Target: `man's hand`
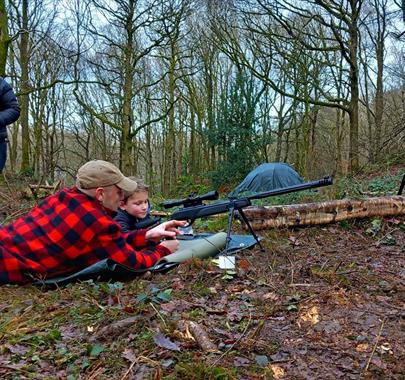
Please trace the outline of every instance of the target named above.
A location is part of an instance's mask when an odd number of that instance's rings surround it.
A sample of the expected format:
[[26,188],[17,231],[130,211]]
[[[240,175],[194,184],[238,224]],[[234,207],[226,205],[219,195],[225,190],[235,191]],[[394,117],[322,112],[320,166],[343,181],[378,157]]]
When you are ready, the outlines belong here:
[[147,240],[151,240],[155,242],[159,242],[163,239],[168,238],[175,238],[177,234],[183,234],[175,227],[182,226],[186,225],[186,221],[171,220],[160,224],[157,226],[147,231],[145,237]]
[[163,246],[170,250],[171,253],[175,252],[179,247],[179,242],[177,239],[173,239],[171,240],[166,240],[159,243],[159,245]]

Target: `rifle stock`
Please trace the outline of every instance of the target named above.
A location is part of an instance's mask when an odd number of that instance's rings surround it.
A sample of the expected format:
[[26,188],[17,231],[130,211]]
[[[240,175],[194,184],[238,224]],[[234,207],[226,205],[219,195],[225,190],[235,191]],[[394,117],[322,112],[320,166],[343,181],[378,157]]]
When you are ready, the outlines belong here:
[[161,218],[159,217],[150,217],[152,218],[148,218],[145,220],[140,221],[136,223],[135,224],[135,229],[139,230],[140,229],[146,229],[154,226],[161,222]]

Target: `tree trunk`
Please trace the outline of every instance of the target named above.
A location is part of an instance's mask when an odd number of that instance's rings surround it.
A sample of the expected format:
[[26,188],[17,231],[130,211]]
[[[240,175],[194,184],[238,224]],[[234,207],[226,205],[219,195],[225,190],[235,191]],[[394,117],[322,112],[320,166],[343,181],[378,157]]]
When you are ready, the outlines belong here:
[[176,60],[177,50],[176,41],[171,41],[170,59],[168,73],[168,94],[170,111],[168,112],[167,128],[165,136],[164,159],[165,164],[164,167],[164,171],[163,194],[168,195],[172,188],[175,179],[176,161],[175,151],[176,147],[175,118],[175,109],[174,105],[175,101],[175,86],[176,88],[175,80]]
[[[385,17],[381,17],[383,18],[378,20],[378,32],[376,44],[377,73],[376,88],[375,111],[375,132],[374,145],[375,149],[374,154],[375,162],[379,162],[381,158],[381,140],[383,123],[384,103],[384,86],[383,82],[384,66],[385,38]],[[379,14],[379,9],[377,9]]]
[[6,64],[7,60],[8,48],[10,42],[8,30],[8,18],[5,0],[0,0],[0,76],[3,77],[5,76],[5,72]]
[[343,135],[342,131],[344,130],[344,121],[345,115],[343,111],[339,109],[336,109],[335,130],[336,147],[335,162],[335,170],[337,174],[347,174],[347,168],[343,166],[343,151],[342,153],[343,147]]
[[244,209],[244,212],[251,224],[254,230],[259,230],[269,228],[295,226],[315,225],[331,223],[354,218],[378,217],[400,215],[405,215],[405,197],[401,196],[387,196],[358,200],[336,200],[324,202],[292,205],[286,205],[257,207],[255,206]]
[[20,100],[21,114],[20,118],[22,137],[22,152],[21,171],[24,172],[30,169],[30,146],[29,123],[29,77],[28,73],[29,49],[28,4],[28,0],[22,0],[22,24],[23,32],[21,33],[20,48],[21,79],[21,93]]
[[126,15],[125,34],[125,46],[123,50],[123,84],[122,123],[121,156],[121,168],[125,174],[133,174],[137,172],[137,169],[133,155],[134,151],[134,137],[132,133],[133,123],[133,111],[132,107],[133,91],[133,78],[134,74],[133,63],[133,53],[135,49],[134,45],[133,26],[132,22],[135,11],[135,2],[131,0],[128,4],[128,11]]
[[[207,129],[210,133],[215,129],[214,116],[214,99],[213,78],[212,57],[210,56],[204,61],[205,69],[205,88],[207,100],[207,110],[206,108],[207,116]],[[216,156],[215,143],[214,145],[210,139],[209,142],[209,154],[208,159],[206,162],[206,168],[211,171],[215,166],[216,160]]]
[[359,81],[358,58],[357,56],[358,52],[358,28],[357,23],[359,14],[359,10],[356,9],[357,5],[357,0],[352,0],[351,22],[349,26],[350,41],[349,45],[350,67],[349,73],[351,94],[349,110],[350,128],[349,157],[350,173],[355,173],[359,168]]

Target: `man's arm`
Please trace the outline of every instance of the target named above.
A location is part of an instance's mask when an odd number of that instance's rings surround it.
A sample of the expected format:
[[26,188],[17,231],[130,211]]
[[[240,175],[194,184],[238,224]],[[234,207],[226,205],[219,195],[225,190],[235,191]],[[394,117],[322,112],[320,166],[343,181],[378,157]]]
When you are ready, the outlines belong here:
[[104,250],[108,253],[108,257],[122,264],[135,269],[142,269],[151,267],[163,257],[173,252],[170,249],[160,244],[148,244],[145,238],[146,230],[135,230],[125,234],[118,230],[115,234],[111,235],[98,236],[98,242],[102,245]]
[[163,257],[168,255],[178,248],[178,243],[176,240],[172,241],[168,240],[160,244],[147,244],[147,241],[158,243],[165,238],[171,239],[176,237],[176,235],[180,233],[176,227],[184,225],[187,222],[179,221],[169,221],[159,225],[153,229],[147,230],[135,230],[123,235],[120,230],[114,239],[112,239],[111,244],[118,246],[122,245],[121,239],[125,238],[126,242],[121,249],[111,252],[110,257],[118,262],[136,269],[143,268],[147,268],[152,266]]

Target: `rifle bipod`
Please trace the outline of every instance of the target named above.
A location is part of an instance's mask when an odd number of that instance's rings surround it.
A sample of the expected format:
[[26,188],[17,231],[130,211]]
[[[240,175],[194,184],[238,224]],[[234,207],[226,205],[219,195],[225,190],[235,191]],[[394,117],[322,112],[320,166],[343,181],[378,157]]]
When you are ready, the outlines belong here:
[[237,207],[233,201],[231,199],[231,203],[229,206],[228,217],[227,230],[226,243],[224,251],[225,255],[228,253],[228,249],[231,238],[232,226],[234,214],[235,209],[239,214],[248,228],[251,234],[257,242],[261,249],[261,251],[264,251],[264,249],[260,242],[259,238],[254,231],[249,221],[244,213],[242,208],[241,207]]

